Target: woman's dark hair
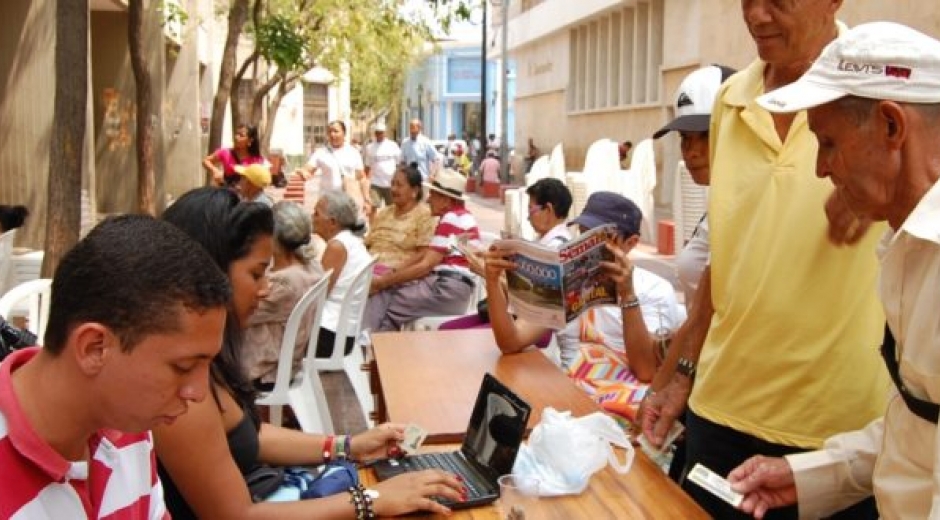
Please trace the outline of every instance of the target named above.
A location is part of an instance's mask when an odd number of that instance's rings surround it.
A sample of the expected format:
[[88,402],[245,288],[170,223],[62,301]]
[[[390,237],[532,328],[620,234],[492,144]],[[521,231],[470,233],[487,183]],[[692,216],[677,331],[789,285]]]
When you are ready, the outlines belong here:
[[399,171],[403,174],[408,185],[413,188],[417,188],[415,195],[415,201],[420,202],[423,197],[423,178],[418,167],[418,162],[412,162],[408,164],[399,166]]
[[[241,202],[235,192],[224,188],[205,187],[192,190],[184,194],[164,212],[162,219],[175,225],[204,247],[220,268],[227,274],[232,263],[248,254],[257,239],[264,236],[274,236],[274,219],[272,209],[262,203]],[[243,371],[239,356],[242,336],[242,325],[230,307],[227,318],[225,334],[221,351],[213,360],[211,370],[213,381],[231,390],[240,404],[249,405],[254,402],[255,390]]]
[[24,223],[25,219],[29,214],[28,209],[22,205],[0,205],[0,232],[4,232],[21,227]]
[[253,157],[261,157],[260,141],[257,127],[245,124],[241,124],[235,129],[245,129],[247,136],[250,140],[248,148],[249,155]]

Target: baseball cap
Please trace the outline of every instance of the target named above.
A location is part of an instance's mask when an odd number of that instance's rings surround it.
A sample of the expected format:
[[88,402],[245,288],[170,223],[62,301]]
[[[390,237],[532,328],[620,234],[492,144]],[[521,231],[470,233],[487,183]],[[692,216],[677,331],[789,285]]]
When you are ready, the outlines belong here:
[[386,130],[386,124],[383,122],[379,122],[375,124],[374,128],[374,132],[385,132]]
[[271,184],[271,175],[269,169],[262,164],[256,164],[246,165],[238,165],[234,166],[235,172],[249,180],[254,185],[259,188],[264,188]]
[[630,236],[639,234],[642,217],[642,212],[632,201],[621,195],[611,192],[602,191],[591,194],[587,201],[585,206],[580,215],[571,222],[591,229],[606,224],[615,224],[622,235]]
[[677,117],[652,135],[655,140],[672,131],[694,131],[703,132],[709,130],[710,115],[718,91],[722,83],[736,71],[728,67],[717,65],[710,65],[694,71],[685,77],[677,91],[675,105]]
[[824,104],[849,95],[865,98],[911,103],[940,103],[940,42],[911,28],[893,22],[875,22],[860,25],[846,32],[828,45],[807,72],[797,81],[761,96],[756,101],[770,112],[795,112]]

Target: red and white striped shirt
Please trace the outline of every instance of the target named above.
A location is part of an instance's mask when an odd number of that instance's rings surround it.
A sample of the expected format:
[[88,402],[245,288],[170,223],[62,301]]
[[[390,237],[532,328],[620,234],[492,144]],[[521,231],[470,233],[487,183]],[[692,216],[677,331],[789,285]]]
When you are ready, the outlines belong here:
[[163,491],[157,475],[151,433],[128,434],[112,430],[101,430],[88,440],[91,461],[68,461],[52,448],[32,427],[22,409],[12,386],[11,373],[37,354],[38,348],[17,351],[0,364],[0,518],[23,519],[62,519],[91,518],[115,520],[134,519],[169,519],[163,500]]
[[479,248],[480,233],[474,216],[461,206],[449,211],[442,216],[429,243],[430,248],[444,255],[441,266],[446,266],[466,269],[469,265],[467,260],[454,245],[452,237],[467,234],[468,243]]

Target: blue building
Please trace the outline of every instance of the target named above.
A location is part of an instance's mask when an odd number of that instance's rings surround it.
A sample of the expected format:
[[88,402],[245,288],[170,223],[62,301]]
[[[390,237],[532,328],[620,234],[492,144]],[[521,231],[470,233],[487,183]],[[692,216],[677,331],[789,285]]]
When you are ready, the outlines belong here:
[[[416,117],[424,123],[424,132],[431,140],[444,140],[452,132],[459,139],[466,135],[478,135],[484,143],[483,135],[499,134],[501,117],[499,103],[499,62],[494,60],[487,61],[487,85],[485,90],[486,116],[486,130],[481,132],[481,49],[478,42],[445,42],[439,44],[437,52],[428,55],[410,71],[406,80],[401,112],[403,116],[399,136],[408,136],[408,122]],[[508,123],[509,145],[513,146],[515,75],[510,62],[510,71],[508,79]]]

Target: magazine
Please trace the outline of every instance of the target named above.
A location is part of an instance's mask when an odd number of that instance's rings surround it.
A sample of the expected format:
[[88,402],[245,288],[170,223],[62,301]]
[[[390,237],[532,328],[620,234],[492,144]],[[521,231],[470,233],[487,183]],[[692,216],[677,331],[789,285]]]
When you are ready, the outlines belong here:
[[602,272],[600,262],[614,262],[613,254],[604,246],[616,233],[615,225],[605,225],[581,234],[578,238],[555,249],[532,242],[514,239],[497,241],[496,246],[513,252],[512,260],[516,265],[515,269],[507,272],[509,300],[515,314],[529,322],[554,329],[561,329],[591,306],[617,304],[616,282]]

